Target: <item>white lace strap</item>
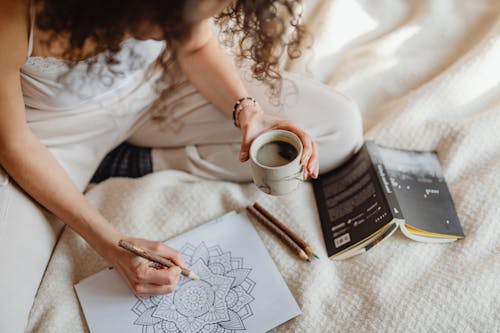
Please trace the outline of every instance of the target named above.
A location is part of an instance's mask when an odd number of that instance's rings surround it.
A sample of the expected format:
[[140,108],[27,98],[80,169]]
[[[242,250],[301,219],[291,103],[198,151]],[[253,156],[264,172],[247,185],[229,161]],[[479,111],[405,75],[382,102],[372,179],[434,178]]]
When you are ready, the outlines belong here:
[[27,57],[28,59],[31,55],[33,50],[33,35],[35,20],[35,7],[33,1],[34,0],[31,0],[30,3],[30,30],[29,34],[28,47]]

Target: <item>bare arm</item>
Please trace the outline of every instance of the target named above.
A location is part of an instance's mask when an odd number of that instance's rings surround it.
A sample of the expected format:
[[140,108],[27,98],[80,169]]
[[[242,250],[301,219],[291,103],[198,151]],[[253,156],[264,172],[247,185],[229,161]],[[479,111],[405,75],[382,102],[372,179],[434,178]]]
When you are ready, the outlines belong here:
[[[191,34],[190,38],[182,44],[179,54],[179,62],[183,71],[196,88],[205,95],[207,99],[231,119],[234,103],[240,98],[249,96],[232,61],[222,49],[212,34],[208,20],[200,22]],[[296,133],[302,141],[304,148],[302,162],[306,167],[306,172],[317,178],[319,167],[317,148],[310,136],[291,122],[266,115],[257,107],[248,106],[240,114],[240,121],[242,133],[242,143],[240,155],[240,160],[245,162],[248,158],[248,150],[253,139],[262,132],[272,129],[285,129]]]
[[225,54],[214,37],[209,26],[208,20],[205,20],[198,24],[194,31],[192,32],[189,40],[182,44],[179,54],[179,62],[183,71],[190,80],[209,100],[213,104],[220,110],[225,113],[228,117],[232,117],[232,109],[236,100],[248,94],[231,59]]
[[[90,205],[46,147],[42,145],[29,128],[26,122],[19,71],[26,57],[27,25],[23,17],[15,14],[0,20],[0,43],[5,46],[0,48],[0,114],[0,162],[9,175],[27,192],[37,201],[68,224],[85,238],[94,243],[92,244],[102,255],[105,250],[103,244],[115,242],[120,234],[106,222],[97,210]],[[7,6],[14,12],[20,9]],[[7,14],[0,8],[1,13]]]
[[[22,2],[0,1],[0,164],[22,189],[82,236],[95,250],[114,265],[122,274],[130,277],[127,281],[137,293],[158,293],[159,289],[153,289],[146,285],[153,281],[160,285],[159,278],[170,282],[168,288],[164,287],[161,292],[169,291],[176,280],[178,274],[166,274],[166,269],[161,277],[151,274],[152,281],[144,278],[148,271],[139,259],[120,250],[117,245],[119,239],[124,237],[90,204],[50,152],[35,136],[27,125],[20,81],[20,69],[25,61],[27,50],[28,28],[26,4]],[[167,256],[177,256],[171,250],[164,248],[158,243],[143,241],[143,245],[162,252]]]

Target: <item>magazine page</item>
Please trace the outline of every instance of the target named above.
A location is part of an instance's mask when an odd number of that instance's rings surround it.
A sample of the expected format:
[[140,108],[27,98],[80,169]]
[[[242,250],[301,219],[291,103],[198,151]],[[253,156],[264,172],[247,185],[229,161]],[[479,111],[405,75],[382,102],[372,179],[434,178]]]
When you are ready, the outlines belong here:
[[379,146],[379,152],[384,162],[393,189],[405,218],[405,224],[411,228],[416,229],[411,232],[425,237],[460,238],[464,236],[450,193],[448,189],[438,157],[434,152],[407,151]]

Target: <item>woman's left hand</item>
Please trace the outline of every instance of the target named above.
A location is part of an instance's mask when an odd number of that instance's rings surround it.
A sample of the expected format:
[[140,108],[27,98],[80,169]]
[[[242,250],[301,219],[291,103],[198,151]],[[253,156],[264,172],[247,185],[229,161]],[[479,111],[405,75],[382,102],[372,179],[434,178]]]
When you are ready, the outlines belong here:
[[303,153],[301,159],[301,163],[304,167],[304,179],[307,179],[308,173],[313,178],[317,178],[319,170],[319,166],[318,153],[316,144],[307,133],[298,127],[294,122],[265,114],[259,106],[244,108],[239,114],[239,122],[242,133],[242,143],[240,153],[240,161],[243,162],[249,160],[249,151],[252,141],[259,135],[267,131],[275,129],[282,129],[295,133],[300,139],[303,146]]

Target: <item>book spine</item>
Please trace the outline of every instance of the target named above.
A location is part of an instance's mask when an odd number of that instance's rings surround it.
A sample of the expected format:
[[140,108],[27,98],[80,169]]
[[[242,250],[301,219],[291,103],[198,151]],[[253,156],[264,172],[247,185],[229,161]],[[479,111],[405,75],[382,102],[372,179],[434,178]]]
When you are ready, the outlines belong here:
[[329,217],[328,208],[326,204],[326,200],[323,189],[323,185],[322,180],[319,178],[312,181],[314,194],[315,194],[315,200],[321,223],[320,223],[323,235],[328,256],[331,256],[334,250],[333,246],[334,242],[331,232],[332,222]]
[[374,141],[367,141],[366,144],[367,148],[375,173],[377,176],[378,181],[386,200],[392,214],[393,218],[403,220],[404,218],[399,203],[395,194],[387,172],[379,151],[378,147]]

